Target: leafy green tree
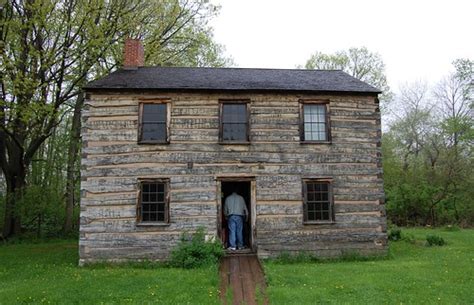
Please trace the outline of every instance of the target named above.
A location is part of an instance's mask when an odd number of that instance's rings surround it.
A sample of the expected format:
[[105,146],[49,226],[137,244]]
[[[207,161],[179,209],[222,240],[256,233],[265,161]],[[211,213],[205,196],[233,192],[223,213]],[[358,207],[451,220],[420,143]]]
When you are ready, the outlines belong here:
[[[107,34],[118,31],[121,15],[116,12],[125,7],[124,1],[111,3],[108,23],[93,28],[93,21],[103,12],[97,8],[97,1],[68,1],[26,0],[24,1],[8,1],[1,11],[0,22],[0,78],[2,90],[0,100],[0,166],[5,176],[7,187],[7,198],[3,234],[5,238],[21,230],[20,216],[16,204],[21,201],[26,185],[26,179],[32,160],[42,143],[49,137],[64,115],[63,105],[78,94],[81,85],[89,70],[112,42]],[[90,48],[95,48],[94,56],[86,61],[82,60],[82,56]],[[88,40],[81,40],[81,33],[95,30],[96,34]]]
[[392,221],[400,225],[434,225],[450,223],[458,223],[464,225],[472,225],[474,218],[474,208],[472,204],[474,181],[472,150],[473,134],[472,101],[472,60],[458,60],[453,63],[457,71],[445,78],[431,92],[425,84],[417,83],[402,87],[396,100],[398,112],[394,114],[394,119],[388,131],[383,136],[383,145],[385,188],[387,196],[387,214]]
[[[82,104],[81,88],[85,83],[113,70],[121,64],[122,44],[125,37],[143,37],[146,43],[148,63],[173,64],[187,63],[224,65],[228,63],[221,53],[222,48],[213,42],[211,29],[207,25],[207,20],[217,13],[217,8],[203,0],[190,1],[90,0],[13,0],[6,2],[0,12],[0,165],[6,179],[7,195],[3,231],[3,236],[7,237],[20,232],[22,219],[17,204],[22,200],[32,162],[41,146],[74,108],[74,114],[69,149],[67,197],[72,193],[75,183],[74,166],[77,162],[80,122],[79,115]],[[66,211],[69,216],[74,199],[68,198]],[[65,229],[70,229],[72,219],[67,219]]]
[[[136,1],[134,9],[124,16],[123,33],[115,33],[120,43],[112,45],[106,55],[101,58],[88,75],[89,79],[97,78],[110,72],[121,65],[123,53],[123,46],[122,41],[124,37],[138,37],[145,41],[145,57],[147,65],[193,66],[204,67],[220,67],[229,66],[234,64],[231,58],[224,56],[224,48],[220,45],[213,41],[212,29],[207,25],[209,19],[218,14],[218,8],[206,1],[201,0],[195,1],[148,1]],[[76,100],[73,112],[70,143],[68,149],[66,204],[66,215],[64,229],[69,233],[72,229],[73,208],[77,200],[76,192],[78,181],[78,155],[80,144],[80,129],[81,125],[80,114],[85,98],[80,94]],[[97,25],[102,22],[100,18],[94,20]],[[84,39],[87,39],[88,33],[84,33]]]
[[356,78],[366,82],[382,91],[381,100],[385,109],[387,109],[388,105],[392,98],[392,94],[388,85],[385,73],[385,65],[380,55],[369,51],[365,46],[360,48],[351,48],[344,50],[338,51],[332,54],[327,54],[320,52],[315,52],[307,61],[304,67],[307,69],[325,69],[334,70],[332,69],[342,70]]

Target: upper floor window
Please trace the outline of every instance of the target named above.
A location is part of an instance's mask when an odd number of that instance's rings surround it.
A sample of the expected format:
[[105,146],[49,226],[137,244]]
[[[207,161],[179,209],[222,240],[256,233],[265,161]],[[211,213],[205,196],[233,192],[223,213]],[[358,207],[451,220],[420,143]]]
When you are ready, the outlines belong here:
[[249,142],[249,120],[248,101],[226,101],[220,103],[220,128],[219,133],[221,142],[240,143],[245,143]]
[[330,142],[330,133],[328,113],[328,102],[305,102],[301,104],[301,141],[306,142]]
[[304,203],[304,221],[308,223],[323,222],[333,222],[333,209],[332,186],[330,180],[314,179],[313,179],[303,181]]
[[139,182],[140,189],[137,216],[139,222],[144,223],[168,223],[169,219],[169,184],[167,179],[154,179],[150,180],[144,180]]
[[139,117],[140,124],[139,129],[139,143],[169,143],[169,108],[168,103],[161,103],[140,103],[140,111]]

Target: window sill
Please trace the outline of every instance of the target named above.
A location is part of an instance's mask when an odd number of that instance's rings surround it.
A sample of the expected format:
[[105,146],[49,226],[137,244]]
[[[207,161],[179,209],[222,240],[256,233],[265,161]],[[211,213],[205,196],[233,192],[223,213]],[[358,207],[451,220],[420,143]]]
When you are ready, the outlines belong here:
[[161,142],[155,141],[138,141],[137,144],[140,145],[167,145],[171,143],[168,141],[163,142],[159,141]]
[[138,227],[166,227],[170,226],[170,223],[158,222],[137,222],[136,225]]
[[249,141],[244,142],[240,142],[234,141],[236,142],[226,141],[220,141],[219,144],[224,145],[249,145],[252,143]]
[[334,221],[306,221],[302,223],[304,224],[302,225],[332,225],[337,223]]
[[322,144],[329,145],[333,143],[330,141],[300,141],[300,144]]

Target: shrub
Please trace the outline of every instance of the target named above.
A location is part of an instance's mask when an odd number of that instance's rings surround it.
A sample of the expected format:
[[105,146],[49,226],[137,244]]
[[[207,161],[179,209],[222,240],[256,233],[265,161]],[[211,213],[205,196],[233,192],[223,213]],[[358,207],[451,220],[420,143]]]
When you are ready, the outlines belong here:
[[441,237],[437,235],[428,235],[426,236],[427,246],[442,246],[446,244],[445,240]]
[[414,235],[410,233],[404,233],[401,235],[401,239],[406,242],[413,244],[415,244],[416,243],[416,239]]
[[388,239],[392,241],[397,241],[401,239],[401,230],[398,228],[394,228],[390,230],[388,235]]
[[199,228],[195,233],[191,234],[185,233],[181,236],[181,240],[171,254],[170,265],[174,267],[187,268],[187,269],[194,268],[216,264],[224,254],[221,242],[217,240],[210,241],[206,241],[204,228]]
[[455,232],[460,231],[460,227],[457,225],[446,225],[448,226],[444,227],[444,231],[453,232]]

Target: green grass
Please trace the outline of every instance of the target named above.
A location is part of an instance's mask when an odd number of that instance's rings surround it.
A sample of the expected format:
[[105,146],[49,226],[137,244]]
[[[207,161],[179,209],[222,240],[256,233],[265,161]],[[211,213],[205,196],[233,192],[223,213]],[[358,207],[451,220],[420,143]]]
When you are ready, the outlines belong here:
[[[268,292],[271,304],[474,304],[474,230],[449,231],[442,229],[402,229],[402,234],[413,234],[416,244],[403,241],[390,243],[390,256],[386,260],[298,263],[287,264],[268,261],[263,264],[269,283]],[[193,304],[219,304],[217,269],[207,268],[188,270],[164,267],[151,264],[129,265],[99,265],[82,268],[77,267],[77,241],[56,241],[47,243],[31,244],[0,245],[0,304]],[[429,234],[438,234],[448,243],[442,247],[425,247],[425,237]]]
[[[402,234],[407,233],[414,235],[416,243],[411,243],[403,241],[391,242],[389,258],[384,260],[341,262],[308,262],[287,264],[268,261],[264,263],[265,272],[269,283],[268,292],[271,304],[412,304],[474,304],[474,230],[451,231],[440,229],[402,229]],[[448,245],[441,247],[425,247],[425,239],[427,234],[437,234],[444,238]]]
[[78,258],[77,241],[57,241],[48,243],[34,244],[0,245],[0,304],[132,304],[220,304],[217,294],[218,276],[216,268],[205,268],[189,270],[170,268],[149,264],[112,266],[108,265],[100,265],[81,268],[77,266]]

